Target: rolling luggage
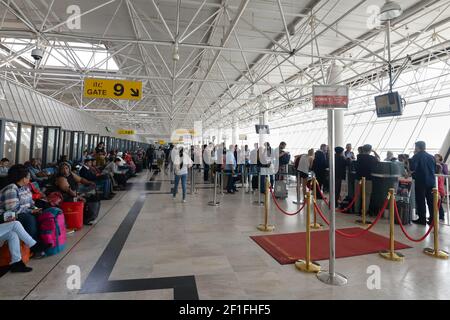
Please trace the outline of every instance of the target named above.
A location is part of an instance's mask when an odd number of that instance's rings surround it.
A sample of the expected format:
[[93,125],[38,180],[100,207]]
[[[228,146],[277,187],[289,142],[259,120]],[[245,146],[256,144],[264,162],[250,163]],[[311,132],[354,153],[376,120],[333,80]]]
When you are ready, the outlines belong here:
[[[412,223],[412,209],[410,200],[412,187],[412,181],[404,179],[400,179],[398,185],[396,198],[396,202],[400,218],[403,225],[407,225]],[[397,217],[394,220],[395,224],[399,224]]]
[[288,191],[286,183],[284,180],[277,180],[279,181],[275,181],[274,193],[276,198],[282,199],[286,199],[288,196]]
[[[401,196],[396,198],[396,201],[399,215],[401,219],[402,224],[405,225],[411,224],[412,220],[412,212],[410,204],[409,197],[401,197]],[[395,224],[399,224],[399,223],[396,217],[395,222]]]
[[40,239],[43,243],[51,245],[45,252],[48,256],[56,254],[64,250],[66,239],[66,235],[65,218],[63,213],[61,209],[53,207],[45,209],[37,218],[39,226],[39,235]]
[[[8,244],[6,240],[1,248],[0,246],[0,267],[10,266],[9,265],[11,261],[11,257]],[[30,259],[30,250],[21,240],[20,243],[20,249],[23,263],[28,263]]]

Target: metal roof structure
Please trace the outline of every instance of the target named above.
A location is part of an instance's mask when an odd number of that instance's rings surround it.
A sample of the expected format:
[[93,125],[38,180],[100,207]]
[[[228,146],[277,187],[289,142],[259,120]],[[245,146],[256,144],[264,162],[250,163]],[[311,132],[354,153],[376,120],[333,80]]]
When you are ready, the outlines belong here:
[[[311,85],[326,83],[327,68],[334,62],[342,67],[341,83],[350,86],[352,94],[352,112],[360,112],[372,107],[369,101],[375,95],[387,90],[387,58],[385,25],[376,18],[384,0],[308,0],[93,0],[89,1],[47,0],[0,0],[0,73],[70,105],[90,112],[116,125],[136,128],[139,133],[153,138],[166,137],[176,128],[192,128],[194,121],[202,120],[204,128],[228,127],[237,120],[242,128],[247,128],[257,121],[261,103],[269,110],[273,121],[282,120],[295,115],[304,122],[320,119],[320,114],[311,114]],[[392,21],[392,64],[395,72],[430,73],[435,62],[442,62],[438,69],[447,68],[450,43],[450,0],[401,0],[402,15]],[[144,98],[137,102],[83,98],[83,80],[87,77],[117,78],[144,81]],[[438,84],[442,95],[449,95],[450,91],[445,92],[445,83],[435,81],[428,85],[418,85],[429,80],[425,77],[418,81],[397,84],[409,90],[411,100],[424,99],[435,94]],[[45,52],[42,60],[35,62],[29,58],[37,43]],[[440,73],[433,77],[443,77],[447,73]]]

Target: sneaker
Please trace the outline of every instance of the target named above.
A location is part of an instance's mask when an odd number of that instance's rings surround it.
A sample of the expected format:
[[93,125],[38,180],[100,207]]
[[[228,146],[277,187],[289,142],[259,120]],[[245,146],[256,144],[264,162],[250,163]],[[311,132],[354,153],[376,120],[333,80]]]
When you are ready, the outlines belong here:
[[52,246],[51,244],[41,243],[43,242],[37,242],[34,246],[30,247],[30,251],[36,254],[44,251]]
[[19,261],[10,265],[10,271],[13,273],[20,273],[18,272],[24,273],[32,271],[32,269],[31,267],[27,267],[23,261],[21,261],[23,260]]
[[186,199],[183,199],[182,202],[185,203],[186,203]]

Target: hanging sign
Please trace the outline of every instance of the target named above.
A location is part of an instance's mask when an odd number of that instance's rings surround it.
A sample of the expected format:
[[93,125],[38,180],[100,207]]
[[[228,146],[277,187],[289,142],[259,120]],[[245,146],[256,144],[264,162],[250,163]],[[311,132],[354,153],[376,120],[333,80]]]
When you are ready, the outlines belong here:
[[349,97],[349,90],[347,86],[327,85],[322,86],[313,86],[313,109],[348,109]]
[[119,131],[118,129],[118,134],[121,135],[134,135],[135,133],[135,131],[134,130],[120,129]]
[[160,140],[157,142],[161,145],[165,145],[166,141],[165,143],[165,140]]
[[247,135],[243,134],[239,134],[239,140],[247,140]]
[[89,98],[117,99],[134,100],[142,100],[142,81],[130,81],[126,80],[86,78],[84,81],[84,97]]

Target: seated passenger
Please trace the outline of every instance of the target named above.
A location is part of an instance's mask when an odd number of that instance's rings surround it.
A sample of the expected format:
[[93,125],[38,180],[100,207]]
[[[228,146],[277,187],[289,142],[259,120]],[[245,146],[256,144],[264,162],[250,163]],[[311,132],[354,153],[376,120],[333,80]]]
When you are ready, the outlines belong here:
[[65,162],[66,163],[68,163],[71,167],[73,164],[69,159],[68,161],[68,156],[66,155],[61,155],[60,158],[59,157],[57,164],[58,162],[58,165]]
[[127,180],[125,171],[121,171],[119,168],[120,162],[121,164],[121,160],[120,158],[116,158],[113,162],[111,162],[104,168],[103,173],[109,175],[114,178],[114,179],[122,190],[124,190],[126,185]]
[[100,142],[95,149],[95,158],[97,165],[98,166],[102,167],[105,166],[106,162],[105,157],[106,159],[106,152],[104,142]]
[[9,165],[9,159],[5,158],[2,158],[0,161],[0,176],[6,176],[8,175]]
[[43,172],[40,166],[40,161],[39,159],[35,159],[33,158],[30,163],[29,169],[31,176],[32,181],[34,181],[38,182],[40,186],[43,186],[48,181],[49,177],[48,173],[44,171]]
[[32,199],[32,194],[28,186],[30,182],[30,174],[24,165],[17,164],[11,167],[8,173],[8,178],[11,183],[0,191],[0,215],[2,215],[8,211],[14,212],[16,220],[18,220],[22,224],[26,231],[34,240],[38,241],[39,232],[37,220],[37,216],[43,209],[36,208]]
[[81,201],[85,202],[86,201],[82,193],[79,193],[78,190],[79,184],[85,185],[95,189],[95,183],[87,180],[73,173],[72,172],[68,163],[64,162],[59,165],[58,172],[55,183],[57,189],[63,196],[63,201],[68,202]]
[[32,271],[32,268],[26,266],[22,260],[21,255],[20,241],[22,241],[30,248],[31,252],[35,253],[39,253],[43,251],[49,247],[41,242],[37,242],[28,234],[19,221],[15,221],[15,218],[12,214],[3,224],[3,215],[0,224],[0,246],[3,246],[5,240],[7,241],[11,257],[11,262],[9,267],[9,271],[14,272],[28,272]]
[[112,198],[111,189],[111,183],[108,175],[97,172],[97,169],[93,165],[94,158],[86,158],[82,167],[79,172],[81,177],[87,180],[95,182],[95,184],[101,187],[103,192],[103,200],[109,200]]

